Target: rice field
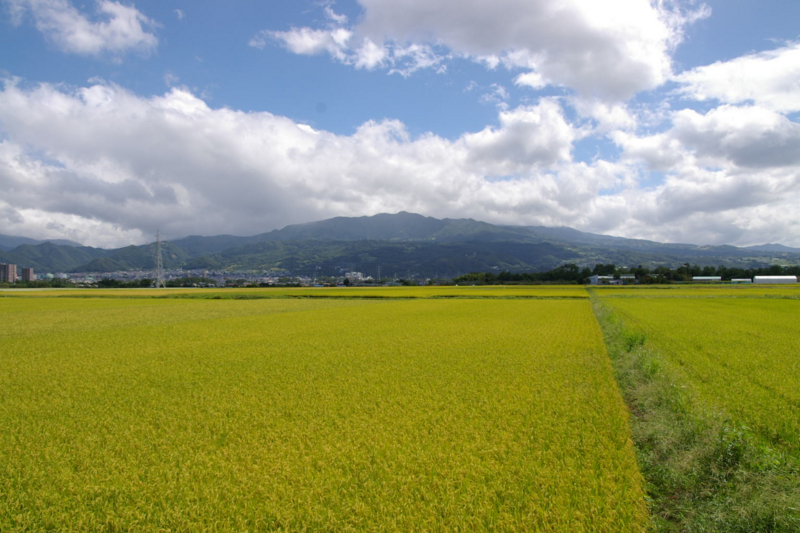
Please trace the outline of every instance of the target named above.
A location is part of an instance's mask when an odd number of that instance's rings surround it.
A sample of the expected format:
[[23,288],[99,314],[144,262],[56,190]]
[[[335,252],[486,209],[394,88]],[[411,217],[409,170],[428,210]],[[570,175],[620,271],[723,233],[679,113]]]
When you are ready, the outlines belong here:
[[[634,532],[647,530],[648,515],[630,436],[628,415],[612,374],[601,333],[582,288],[469,289],[410,289],[411,299],[279,298],[250,299],[121,298],[112,292],[102,298],[42,297],[43,291],[0,300],[0,531],[517,531]],[[552,298],[436,298],[462,292],[470,295],[511,291]]]
[[666,285],[654,286],[650,285],[628,286],[596,286],[591,288],[601,297],[608,298],[636,297],[641,298],[779,298],[800,299],[800,284],[792,285],[732,285],[728,284],[716,285],[699,285],[682,284],[680,285]]
[[[686,387],[696,402],[695,409],[714,412],[739,424],[744,424],[767,443],[800,458],[800,321],[800,300],[764,297],[764,289],[756,286],[743,289],[746,298],[606,298],[607,292],[597,291],[631,329],[645,334],[647,345],[658,351],[681,386]],[[796,289],[779,288],[779,294],[785,294]],[[638,293],[651,296],[647,290]]]
[[534,286],[510,286],[430,286],[402,287],[342,287],[328,288],[320,287],[306,288],[201,288],[135,289],[0,289],[0,297],[67,297],[71,298],[86,297],[142,298],[147,297],[170,298],[235,298],[239,299],[280,298],[341,298],[345,299],[368,298],[420,299],[433,298],[589,298],[585,287],[572,285]]

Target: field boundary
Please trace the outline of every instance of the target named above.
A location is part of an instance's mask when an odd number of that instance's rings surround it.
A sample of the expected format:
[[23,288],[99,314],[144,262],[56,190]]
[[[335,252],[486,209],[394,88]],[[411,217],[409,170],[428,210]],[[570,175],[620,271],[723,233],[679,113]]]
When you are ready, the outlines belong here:
[[[515,295],[511,296],[489,295],[447,295],[413,296],[354,295],[294,295],[286,294],[270,295],[248,294],[222,294],[216,293],[214,294],[165,294],[140,295],[110,294],[68,294],[36,296],[37,299],[140,299],[185,299],[208,300],[255,300],[306,299],[353,300],[398,300],[402,301],[415,300],[578,300],[583,301],[588,300],[588,296],[573,296],[569,295],[553,296],[535,296]],[[0,294],[0,298],[31,298],[26,294],[13,295],[5,294]]]
[[602,295],[602,299],[694,299],[776,299],[799,300],[800,296],[794,295],[768,294],[753,294],[731,295],[730,294],[716,295],[707,294],[703,295],[692,295],[682,294],[674,295],[670,294],[660,295],[615,294]]
[[618,384],[631,414],[630,424],[639,465],[646,482],[647,499],[655,532],[701,531],[738,532],[795,532],[800,530],[800,466],[793,457],[767,447],[745,426],[719,412],[711,412],[695,401],[690,388],[675,377],[661,353],[647,342],[646,334],[633,328],[603,302],[596,292],[589,289],[593,310],[601,327]]

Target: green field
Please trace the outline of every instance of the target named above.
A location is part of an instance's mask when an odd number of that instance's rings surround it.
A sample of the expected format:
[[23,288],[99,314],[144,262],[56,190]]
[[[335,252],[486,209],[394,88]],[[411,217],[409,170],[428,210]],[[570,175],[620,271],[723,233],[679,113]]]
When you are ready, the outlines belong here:
[[623,287],[591,289],[596,312],[604,330],[618,381],[632,411],[631,428],[645,485],[654,527],[659,532],[709,531],[730,533],[777,532],[795,533],[800,530],[800,321],[800,292],[796,286],[672,286],[668,287]]
[[657,349],[671,373],[688,391],[698,410],[722,412],[726,418],[745,425],[772,445],[786,449],[800,458],[800,320],[800,301],[792,299],[771,299],[760,297],[763,292],[754,287],[747,289],[754,298],[738,299],[688,299],[628,298],[608,299],[607,303],[632,329],[645,333],[648,345]]
[[[646,530],[648,521],[642,483],[630,438],[629,417],[612,374],[601,333],[583,289],[473,289],[462,299],[437,299],[437,293],[411,288],[412,299],[204,299],[128,297],[137,291],[104,292],[102,299],[38,293],[0,299],[0,531],[534,531],[613,532]],[[517,290],[525,295],[551,298],[473,298],[469,296]]]

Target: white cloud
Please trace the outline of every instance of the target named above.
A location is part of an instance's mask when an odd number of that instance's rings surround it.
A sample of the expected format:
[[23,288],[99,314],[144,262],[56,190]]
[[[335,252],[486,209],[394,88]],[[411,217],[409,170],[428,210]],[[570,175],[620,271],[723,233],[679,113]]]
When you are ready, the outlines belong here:
[[[170,235],[229,233],[250,234],[289,224],[328,216],[411,210],[440,215],[484,216],[497,221],[538,221],[561,216],[553,195],[569,195],[556,177],[543,174],[551,167],[570,164],[570,141],[575,135],[554,100],[501,113],[501,125],[451,141],[429,134],[413,139],[398,121],[366,122],[352,136],[334,135],[267,113],[245,113],[223,108],[213,109],[184,89],[174,88],[161,97],[140,98],[114,85],[96,85],[67,92],[46,84],[26,91],[10,82],[0,96],[0,115],[6,139],[0,152],[1,199],[23,215],[32,210],[60,217],[85,217],[85,228],[100,222],[129,236],[138,230],[148,236],[157,225]],[[491,182],[484,176],[513,174],[514,180]],[[543,205],[533,214],[526,206]],[[87,233],[82,240],[93,242]]]
[[179,77],[171,71],[167,71],[164,75],[164,82],[167,87],[172,87],[178,84],[179,80]]
[[537,90],[545,87],[549,84],[541,74],[531,70],[530,72],[524,73],[517,76],[514,81],[517,86],[527,86]]
[[800,197],[797,169],[773,169],[756,172],[740,173],[733,169],[713,170],[687,167],[669,176],[663,184],[649,191],[630,197],[628,202],[631,216],[628,230],[631,234],[663,240],[667,237],[674,242],[704,243],[713,244],[727,243],[747,245],[769,242],[784,242],[797,244],[800,227],[795,213]]
[[696,68],[678,75],[675,79],[683,85],[679,91],[687,97],[697,100],[718,100],[724,103],[738,104],[751,102],[771,110],[783,113],[800,111],[800,42],[794,42],[777,49],[743,56],[726,62],[720,62]]
[[347,42],[352,34],[345,29],[327,30],[315,30],[308,28],[294,28],[288,31],[262,31],[251,39],[249,45],[261,49],[265,47],[270,39],[280,42],[284,46],[293,53],[304,55],[313,55],[326,51],[337,58],[343,58]]
[[525,106],[499,113],[500,128],[488,127],[479,132],[462,136],[469,153],[469,163],[475,166],[484,175],[494,175],[527,174],[533,169],[541,169],[549,167],[559,162],[569,162],[571,158],[571,150],[573,141],[582,134],[567,122],[557,101],[553,99],[544,99],[536,106]]
[[180,9],[174,9],[174,13],[175,13],[178,20],[183,20],[185,16],[185,12]]
[[367,38],[356,51],[356,57],[354,63],[357,68],[363,68],[372,69],[384,63],[388,55],[387,50],[381,46],[377,45]]
[[597,132],[604,133],[610,131],[624,131],[635,130],[638,124],[638,119],[636,115],[630,111],[625,104],[617,103],[611,103],[596,99],[580,98],[571,98],[570,102],[576,110],[580,116],[594,119],[597,123]]
[[348,17],[342,14],[337,14],[339,13],[334,12],[330,5],[324,5],[324,13],[327,18],[335,24],[342,25],[348,22]]
[[741,107],[725,105],[703,114],[687,109],[674,112],[672,116],[672,126],[669,130],[655,135],[640,137],[632,133],[613,132],[612,136],[617,144],[623,148],[628,158],[645,161],[652,170],[664,171],[689,165],[704,168],[735,168],[741,171],[770,168],[792,168],[800,166],[800,125],[773,111],[757,107]]
[[675,168],[689,156],[688,152],[678,139],[665,133],[642,137],[639,137],[632,133],[617,131],[612,133],[612,137],[617,145],[623,148],[625,156],[632,161],[643,162],[649,170],[661,172],[669,171]]
[[752,168],[784,167],[800,164],[800,124],[790,121],[784,116],[764,108],[754,107],[738,107],[725,105],[702,115],[692,110],[683,110],[675,114],[673,135],[700,157],[707,157],[722,163],[730,162],[739,167]]
[[437,53],[430,45],[410,44],[403,47],[394,47],[384,48],[387,52],[387,57],[394,66],[389,73],[398,73],[405,77],[420,69],[433,68],[439,72],[444,72],[446,69],[444,62],[448,57]]
[[800,125],[771,110],[759,107],[722,105],[703,114],[686,109],[671,113],[671,128],[660,133],[641,137],[632,132],[613,131],[612,138],[623,150],[622,164],[640,165],[643,180],[651,170],[666,173],[664,182],[652,184],[643,191],[628,190],[624,194],[630,217],[627,229],[630,235],[675,241],[705,243],[757,244],[767,242],[789,242],[799,244],[800,223],[795,215],[800,196]]
[[96,2],[96,20],[92,21],[66,0],[9,0],[17,23],[21,21],[24,13],[30,13],[38,30],[65,52],[95,56],[106,53],[116,57],[128,51],[150,52],[158,46],[158,40],[151,30],[158,25],[132,6],[109,0],[100,0]]
[[[589,132],[569,121],[561,99],[549,98],[498,113],[499,124],[449,140],[430,133],[413,137],[402,122],[391,120],[365,122],[351,135],[338,135],[268,113],[247,113],[227,108],[213,108],[184,88],[173,88],[162,96],[142,98],[114,85],[100,84],[69,90],[47,84],[26,89],[10,81],[0,93],[0,223],[17,233],[53,237],[66,226],[74,230],[64,236],[91,244],[108,246],[148,240],[159,226],[169,238],[193,234],[254,234],[284,225],[336,216],[352,216],[404,210],[440,217],[470,217],[504,224],[565,225],[586,230],[671,241],[751,243],[780,241],[796,246],[800,228],[795,213],[800,197],[800,164],[791,157],[769,167],[738,159],[741,146],[779,134],[794,138],[796,125],[768,111],[724,107],[704,115],[675,114],[671,130],[640,139],[633,131],[613,134],[625,153],[619,161],[576,162],[572,154],[576,142]],[[663,183],[648,184],[645,159],[653,163],[660,157],[666,177]],[[705,135],[714,140],[705,145],[698,140]]]
[[[635,0],[612,0],[601,2],[594,0],[504,0],[500,2],[464,2],[460,0],[358,0],[365,11],[358,23],[350,28],[354,36],[351,46],[365,39],[386,50],[403,49],[412,44],[440,48],[444,51],[437,55],[469,57],[494,69],[501,63],[510,68],[522,68],[531,71],[516,80],[518,84],[541,88],[545,82],[571,87],[584,95],[610,99],[627,99],[637,92],[658,87],[672,76],[671,52],[682,39],[684,26],[710,13],[705,5],[693,10],[682,9],[683,5],[693,6],[694,2]],[[302,27],[291,32],[313,32],[320,31]],[[314,54],[325,49],[317,46]],[[287,36],[288,32],[271,32]]]
[[496,105],[503,109],[508,108],[506,103],[510,96],[505,87],[494,82],[490,87],[490,91],[482,95],[479,100],[483,103],[487,103]]
[[293,28],[287,31],[261,31],[249,41],[250,46],[262,49],[272,40],[277,42],[293,53],[303,55],[312,55],[327,53],[342,63],[369,70],[389,66],[391,73],[398,73],[405,77],[422,68],[440,68],[445,57],[436,53],[430,46],[414,44],[399,46],[373,42],[370,38],[353,39],[353,31],[340,27],[321,29]]

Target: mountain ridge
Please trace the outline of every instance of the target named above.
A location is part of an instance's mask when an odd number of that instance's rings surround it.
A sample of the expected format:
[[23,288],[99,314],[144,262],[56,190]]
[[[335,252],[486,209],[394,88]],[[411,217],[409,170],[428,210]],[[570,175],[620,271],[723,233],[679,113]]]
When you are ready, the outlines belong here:
[[[724,264],[734,266],[764,266],[779,261],[800,261],[800,249],[773,244],[742,248],[727,245],[709,246],[680,243],[666,243],[583,232],[567,227],[521,226],[496,225],[472,219],[438,219],[408,212],[357,217],[339,217],[294,225],[251,236],[218,235],[208,236],[191,235],[163,243],[165,268],[172,269],[276,270],[308,275],[331,274],[348,269],[367,271],[376,276],[379,265],[386,271],[416,272],[422,275],[452,275],[473,270],[533,271],[554,268],[567,261],[586,266],[595,263],[614,263],[620,265],[676,266],[688,262],[709,266]],[[128,246],[116,249],[105,249],[41,243],[37,245],[23,244],[11,250],[0,251],[0,261],[33,267],[38,271],[107,272],[119,270],[147,270],[153,268],[152,245]]]
[[48,242],[59,245],[78,247],[82,247],[85,245],[66,239],[54,239],[40,240],[22,236],[15,236],[0,234],[0,251],[9,251],[23,244],[34,245],[42,244]]

